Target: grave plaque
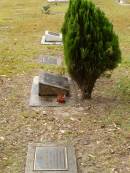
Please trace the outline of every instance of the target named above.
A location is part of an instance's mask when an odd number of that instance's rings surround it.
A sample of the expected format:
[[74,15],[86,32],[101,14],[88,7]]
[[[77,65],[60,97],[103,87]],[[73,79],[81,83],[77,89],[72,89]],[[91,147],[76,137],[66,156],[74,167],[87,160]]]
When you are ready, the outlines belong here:
[[48,42],[62,42],[62,34],[61,33],[57,33],[46,31],[45,32],[45,41]]
[[39,80],[39,96],[56,96],[60,94],[69,95],[69,85],[68,78],[62,76],[56,75],[49,73],[42,73],[41,75],[40,73]]
[[62,58],[60,57],[44,56],[40,56],[40,59],[41,63],[46,64],[57,65],[61,65],[62,61]]
[[67,152],[67,148],[65,147],[57,147],[53,146],[49,147],[45,146],[46,147],[36,147],[35,157],[34,164],[34,170],[37,171],[52,171],[56,170],[63,171],[68,170],[68,163]]
[[48,64],[52,64],[57,65],[57,59],[55,58],[44,57],[43,59],[43,63]]
[[48,0],[48,2],[69,2],[69,0]]
[[119,4],[124,5],[130,5],[130,2],[129,4],[128,0],[118,0]]
[[45,31],[45,35],[43,35],[41,40],[41,44],[48,45],[63,45],[62,38],[62,34],[60,33],[56,33]]
[[29,144],[28,149],[27,158],[26,162],[25,173],[77,173],[77,167],[75,153],[74,147],[71,145],[66,145],[60,144],[62,145],[54,144],[49,144],[35,143],[31,143],[33,144]]

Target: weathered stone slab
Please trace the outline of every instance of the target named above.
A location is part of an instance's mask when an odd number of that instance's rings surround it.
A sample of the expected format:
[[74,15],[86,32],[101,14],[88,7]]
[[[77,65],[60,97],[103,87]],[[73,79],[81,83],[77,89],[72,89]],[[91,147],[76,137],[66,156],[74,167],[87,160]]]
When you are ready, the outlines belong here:
[[70,95],[68,96],[66,96],[66,102],[63,104],[59,104],[57,101],[57,97],[55,96],[39,96],[39,76],[35,76],[33,79],[33,81],[32,85],[30,98],[29,103],[30,106],[35,107],[59,107],[68,106],[72,105],[70,106],[75,106],[77,103],[78,102],[80,101],[78,97],[78,90],[77,85],[73,81],[68,78],[70,86]]
[[44,56],[40,55],[39,60],[40,58],[40,62],[44,64],[57,65],[61,65],[62,63],[62,58],[61,57],[51,56]]
[[72,145],[54,144],[46,144],[38,143],[28,144],[28,150],[26,164],[25,173],[77,173],[77,167],[75,153],[74,147]]
[[45,34],[46,35],[42,36],[41,44],[52,45],[63,45],[62,40],[62,34],[61,33],[57,33],[46,31],[45,30]]
[[40,73],[39,80],[39,95],[42,96],[56,96],[60,94],[69,95],[69,85],[68,78],[62,76],[56,75],[49,73],[42,73],[41,75]]

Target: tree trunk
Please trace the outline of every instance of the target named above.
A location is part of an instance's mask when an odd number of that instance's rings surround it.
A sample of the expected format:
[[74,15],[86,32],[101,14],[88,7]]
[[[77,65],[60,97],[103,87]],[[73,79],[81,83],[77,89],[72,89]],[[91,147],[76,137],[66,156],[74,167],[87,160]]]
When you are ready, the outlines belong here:
[[95,77],[94,79],[89,80],[84,82],[82,87],[81,90],[82,94],[82,98],[83,100],[86,99],[91,99],[92,92],[94,87],[94,85],[96,81]]

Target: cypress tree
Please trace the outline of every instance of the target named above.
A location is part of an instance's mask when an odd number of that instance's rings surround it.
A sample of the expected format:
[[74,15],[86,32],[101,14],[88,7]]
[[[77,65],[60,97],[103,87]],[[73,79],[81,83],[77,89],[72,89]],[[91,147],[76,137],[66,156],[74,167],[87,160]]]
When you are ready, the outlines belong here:
[[64,52],[65,60],[68,70],[68,71],[72,78],[76,81],[78,85],[81,90],[83,99],[87,99],[91,98],[91,95],[96,81],[100,76],[103,73],[107,70],[111,70],[115,68],[120,61],[121,63],[121,54],[119,46],[118,37],[113,30],[113,26],[111,22],[107,18],[104,13],[98,8],[90,1],[86,0],[70,0],[68,9],[65,15],[64,23],[62,27],[63,40],[64,46]]

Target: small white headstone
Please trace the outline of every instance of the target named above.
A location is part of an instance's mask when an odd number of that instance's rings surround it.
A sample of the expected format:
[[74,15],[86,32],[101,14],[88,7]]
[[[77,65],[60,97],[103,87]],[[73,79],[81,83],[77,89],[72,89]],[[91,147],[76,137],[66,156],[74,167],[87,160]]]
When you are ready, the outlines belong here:
[[41,44],[46,44],[51,45],[55,44],[53,45],[62,45],[63,44],[62,41],[62,34],[61,33],[57,33],[45,31],[45,35],[42,37]]
[[68,2],[70,0],[48,0],[48,2]]
[[129,6],[130,4],[127,0],[118,0],[118,1],[120,5]]
[[122,0],[120,0],[119,3],[122,4],[125,2]]
[[57,33],[45,31],[45,41],[48,42],[62,42],[62,34],[61,33]]

